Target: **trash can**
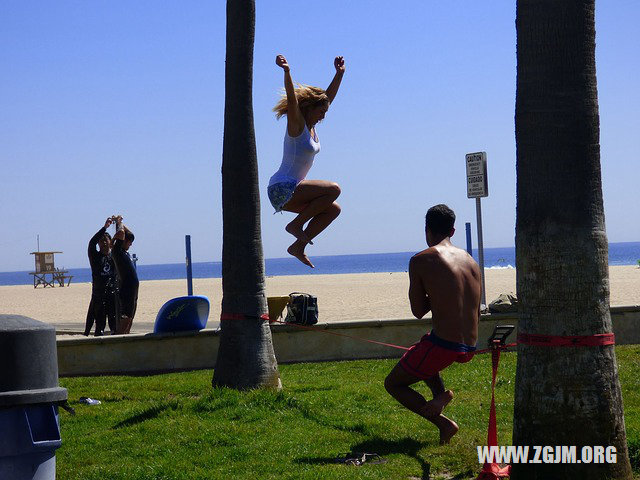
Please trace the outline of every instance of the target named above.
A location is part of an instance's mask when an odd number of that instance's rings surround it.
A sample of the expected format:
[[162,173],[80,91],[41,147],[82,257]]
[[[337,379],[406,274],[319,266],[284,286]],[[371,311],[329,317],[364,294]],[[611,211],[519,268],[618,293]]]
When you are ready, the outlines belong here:
[[58,403],[67,401],[67,389],[59,388],[55,329],[51,326],[24,316],[12,315],[0,315],[0,479],[23,480],[55,480],[55,450],[61,446],[58,412]]

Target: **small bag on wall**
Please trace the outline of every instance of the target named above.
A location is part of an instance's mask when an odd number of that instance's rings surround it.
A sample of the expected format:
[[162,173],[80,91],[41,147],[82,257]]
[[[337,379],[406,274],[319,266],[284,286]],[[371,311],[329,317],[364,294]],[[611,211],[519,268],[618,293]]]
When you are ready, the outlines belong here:
[[289,303],[287,306],[287,314],[284,322],[304,325],[312,325],[318,323],[318,315],[317,296],[299,292],[294,292],[289,295],[290,299]]

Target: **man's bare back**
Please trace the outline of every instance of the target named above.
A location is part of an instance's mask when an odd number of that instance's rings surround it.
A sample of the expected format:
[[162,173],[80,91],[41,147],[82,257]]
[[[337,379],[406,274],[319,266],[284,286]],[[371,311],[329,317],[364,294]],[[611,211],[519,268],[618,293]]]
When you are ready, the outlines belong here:
[[[460,428],[456,423],[441,413],[453,398],[453,391],[445,389],[440,372],[453,363],[467,363],[473,358],[477,336],[477,325],[479,316],[481,292],[481,273],[477,264],[467,252],[452,245],[449,238],[454,234],[455,213],[446,205],[440,204],[429,209],[425,218],[425,231],[428,248],[412,257],[409,266],[410,285],[409,296],[412,313],[420,319],[429,311],[433,311],[433,331],[425,335],[407,351],[385,379],[385,388],[400,404],[434,424],[440,432],[440,444],[447,444]],[[422,380],[426,382],[434,398],[428,401],[410,386]]]
[[476,345],[481,293],[481,273],[478,265],[466,251],[452,245],[448,237],[439,243],[415,255],[411,260],[409,265],[410,287],[409,295],[412,311],[418,319],[428,312],[427,306],[432,312],[433,332],[442,339],[472,346]]

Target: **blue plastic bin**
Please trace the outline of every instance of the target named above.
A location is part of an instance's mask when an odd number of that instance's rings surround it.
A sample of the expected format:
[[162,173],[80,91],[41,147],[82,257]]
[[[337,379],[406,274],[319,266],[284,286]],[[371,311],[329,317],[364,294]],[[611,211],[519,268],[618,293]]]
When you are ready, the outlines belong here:
[[162,306],[157,315],[154,326],[154,333],[163,333],[187,331],[197,331],[205,328],[206,326],[210,309],[210,303],[207,296],[193,295],[174,298],[168,301]]

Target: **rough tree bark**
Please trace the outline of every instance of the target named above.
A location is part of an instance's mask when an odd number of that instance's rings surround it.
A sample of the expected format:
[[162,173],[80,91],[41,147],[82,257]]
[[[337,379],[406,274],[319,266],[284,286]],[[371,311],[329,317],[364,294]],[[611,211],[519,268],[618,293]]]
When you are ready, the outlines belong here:
[[[516,237],[517,289],[521,307],[519,332],[550,335],[588,335],[612,332],[609,309],[608,246],[605,229],[600,168],[599,123],[595,62],[595,0],[517,0],[517,91],[516,95],[517,203]],[[514,421],[514,445],[576,445],[579,460],[581,446],[616,446],[617,464],[514,464],[512,479],[631,479],[631,474],[614,346],[580,347],[547,347],[520,345],[518,351]]]
[[223,229],[222,280],[223,291],[220,344],[212,382],[213,386],[226,386],[238,389],[265,387],[280,388],[281,384],[268,321],[264,319],[267,309],[260,223],[260,201],[252,101],[253,52],[255,27],[255,0],[227,0],[227,20],[224,129],[222,179]]

